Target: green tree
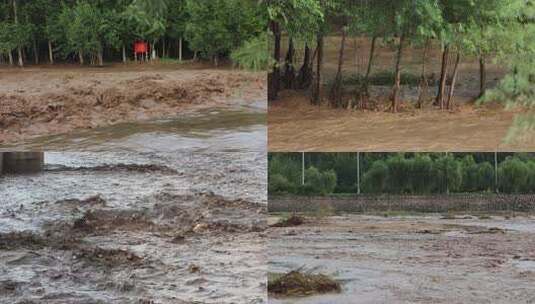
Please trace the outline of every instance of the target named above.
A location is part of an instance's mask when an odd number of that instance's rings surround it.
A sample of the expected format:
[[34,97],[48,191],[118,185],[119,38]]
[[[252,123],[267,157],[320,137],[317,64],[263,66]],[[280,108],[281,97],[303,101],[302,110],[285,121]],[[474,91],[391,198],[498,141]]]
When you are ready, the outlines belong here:
[[150,41],[151,47],[151,59],[157,59],[156,42],[164,35],[166,28],[166,16],[168,8],[167,0],[133,0],[126,12],[131,21],[135,22],[136,35],[141,39]]
[[228,55],[234,49],[238,48],[247,40],[259,35],[265,27],[260,13],[257,6],[252,1],[238,0],[220,0],[202,1],[186,0],[186,7],[189,17],[185,30],[185,34],[191,48],[200,52],[202,56],[212,59],[213,64],[217,66],[222,55]]
[[514,157],[508,157],[504,162],[500,163],[498,171],[499,177],[499,188],[501,192],[510,193],[519,193],[523,188],[525,190],[528,179],[528,168],[526,164],[518,158]]
[[319,194],[324,195],[332,193],[336,187],[337,179],[336,173],[332,170],[321,172],[313,166],[311,166],[305,170],[305,184],[301,188],[301,193],[306,194]]
[[372,163],[371,168],[367,171],[365,173],[362,180],[363,190],[364,193],[385,193],[387,186],[388,171],[388,167],[384,161],[379,160]]
[[478,190],[485,191],[490,191],[495,188],[495,170],[493,166],[488,162],[483,162],[478,165],[478,187],[477,185]]
[[436,191],[443,193],[457,192],[460,188],[462,184],[462,174],[461,167],[458,161],[450,154],[446,155],[443,155],[435,160],[435,172],[434,176],[436,177],[435,182]]

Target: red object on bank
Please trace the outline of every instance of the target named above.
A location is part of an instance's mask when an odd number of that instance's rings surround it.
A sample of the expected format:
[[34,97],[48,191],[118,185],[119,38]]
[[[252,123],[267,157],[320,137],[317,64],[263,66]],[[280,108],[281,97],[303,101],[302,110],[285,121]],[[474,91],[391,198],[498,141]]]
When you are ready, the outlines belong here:
[[144,42],[135,42],[134,46],[134,50],[135,54],[140,54],[147,53],[148,51],[148,43]]

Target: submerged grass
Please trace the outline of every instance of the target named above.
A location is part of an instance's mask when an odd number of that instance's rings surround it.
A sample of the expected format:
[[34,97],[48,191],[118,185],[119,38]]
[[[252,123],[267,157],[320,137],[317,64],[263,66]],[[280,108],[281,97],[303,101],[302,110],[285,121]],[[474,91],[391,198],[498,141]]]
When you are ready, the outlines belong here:
[[335,293],[341,292],[341,284],[337,281],[324,274],[314,274],[300,271],[299,269],[285,274],[272,274],[268,275],[268,292],[275,295],[282,296],[305,296],[310,295],[337,292]]
[[[395,82],[395,73],[391,71],[381,71],[371,75],[368,80],[370,85],[383,86],[393,86]],[[402,72],[401,77],[401,85],[408,85],[412,87],[415,87],[419,85],[421,79],[421,75],[411,74],[413,73]],[[353,74],[343,78],[343,85],[355,85],[359,86],[363,85],[364,81],[364,76],[357,74]],[[432,79],[432,76],[429,76],[429,85],[433,85],[434,79]]]

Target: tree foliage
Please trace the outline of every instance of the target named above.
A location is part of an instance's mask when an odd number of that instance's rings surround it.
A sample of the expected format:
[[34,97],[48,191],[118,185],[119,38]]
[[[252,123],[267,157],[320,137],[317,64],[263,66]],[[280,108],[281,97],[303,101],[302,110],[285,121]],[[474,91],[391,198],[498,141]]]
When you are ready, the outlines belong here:
[[[36,61],[44,55],[52,61],[56,58],[96,63],[103,57],[115,59],[120,51],[126,58],[136,40],[149,41],[153,58],[160,54],[167,57],[171,48],[179,57],[183,52],[190,58],[197,54],[196,58],[214,59],[215,55],[226,58],[230,56],[231,52],[241,47],[252,47],[265,30],[267,21],[267,9],[252,0],[205,0],[201,1],[183,0],[66,0],[62,1],[48,0],[15,0],[18,7],[16,21],[13,0],[0,2],[0,56],[17,56],[16,48],[22,48],[21,55],[25,57],[33,53]],[[246,60],[247,52],[243,52],[239,59]]]
[[[305,186],[302,185],[301,154],[271,153],[269,157],[269,168],[268,177],[270,194],[283,193],[312,194],[345,193],[356,193],[358,180],[357,169],[360,165],[360,177],[361,193],[423,194],[442,193],[489,192],[497,191],[507,193],[535,193],[535,155],[531,153],[498,153],[498,172],[494,171],[494,153],[361,153],[359,165],[356,153],[315,153],[305,155]],[[334,180],[334,185],[329,184]]]

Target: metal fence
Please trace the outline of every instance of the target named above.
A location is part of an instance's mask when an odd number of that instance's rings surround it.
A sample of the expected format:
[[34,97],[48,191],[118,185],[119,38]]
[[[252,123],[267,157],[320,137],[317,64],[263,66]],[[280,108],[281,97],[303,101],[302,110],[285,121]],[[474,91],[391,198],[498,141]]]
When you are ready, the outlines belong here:
[[[288,182],[298,187],[307,184],[307,170],[312,167],[317,168],[322,171],[332,170],[337,176],[335,188],[333,192],[361,194],[372,193],[419,194],[440,193],[485,193],[489,192],[498,193],[535,193],[535,157],[530,153],[512,153],[496,152],[474,153],[388,153],[366,152],[336,153],[299,153],[270,153],[269,162],[270,166],[269,175],[280,174],[285,177]],[[284,158],[284,163],[276,168],[272,165],[276,158]]]

